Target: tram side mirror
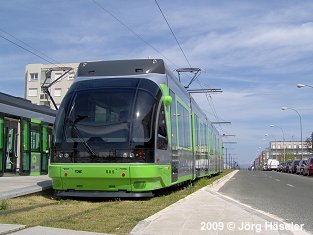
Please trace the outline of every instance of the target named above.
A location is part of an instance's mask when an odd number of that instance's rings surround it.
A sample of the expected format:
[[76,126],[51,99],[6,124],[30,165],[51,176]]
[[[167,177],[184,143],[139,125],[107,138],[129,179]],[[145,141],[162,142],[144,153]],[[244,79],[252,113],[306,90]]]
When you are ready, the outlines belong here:
[[170,96],[164,96],[163,99],[163,101],[166,107],[169,107],[171,105],[172,101],[172,97]]

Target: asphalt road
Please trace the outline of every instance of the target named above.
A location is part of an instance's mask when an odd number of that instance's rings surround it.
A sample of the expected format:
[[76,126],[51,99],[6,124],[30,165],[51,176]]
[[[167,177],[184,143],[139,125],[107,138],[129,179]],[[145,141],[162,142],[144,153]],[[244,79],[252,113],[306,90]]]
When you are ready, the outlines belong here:
[[286,220],[286,222],[293,222],[297,224],[304,224],[304,229],[313,234],[313,177],[301,176],[294,174],[290,174],[271,171],[245,171],[240,171],[218,191],[243,203],[266,212],[268,212]]

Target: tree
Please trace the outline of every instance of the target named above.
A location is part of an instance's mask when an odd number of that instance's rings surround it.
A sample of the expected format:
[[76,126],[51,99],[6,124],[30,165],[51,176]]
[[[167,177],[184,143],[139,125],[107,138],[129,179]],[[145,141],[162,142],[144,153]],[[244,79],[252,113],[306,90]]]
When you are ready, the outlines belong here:
[[[285,160],[288,161],[293,161],[295,158],[295,156],[292,150],[289,149],[285,149]],[[284,150],[280,151],[278,157],[277,155],[277,160],[280,162],[284,162],[284,155],[283,151]]]
[[289,149],[286,149],[286,161],[293,161],[295,159],[295,155],[293,151]]
[[309,152],[312,153],[313,153],[313,148],[312,150],[313,142],[313,131],[311,135],[311,136],[307,138],[304,144],[305,149]]

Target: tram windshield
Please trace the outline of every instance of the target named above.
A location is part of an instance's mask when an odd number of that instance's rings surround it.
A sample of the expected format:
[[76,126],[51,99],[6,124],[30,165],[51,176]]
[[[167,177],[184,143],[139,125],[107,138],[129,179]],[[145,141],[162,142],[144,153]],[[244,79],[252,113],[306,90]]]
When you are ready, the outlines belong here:
[[[62,106],[68,106],[65,110],[59,112],[65,112],[63,120],[58,120],[59,124],[56,124],[56,147],[62,152],[67,153],[68,159],[55,157],[56,162],[145,162],[150,161],[154,143],[154,126],[159,93],[159,87],[151,81],[144,79],[108,79],[100,80],[87,81],[94,84],[84,89],[82,85],[72,93],[70,101]],[[137,152],[142,153],[140,158]],[[61,127],[63,131],[57,130]],[[64,125],[59,125],[61,121]]]

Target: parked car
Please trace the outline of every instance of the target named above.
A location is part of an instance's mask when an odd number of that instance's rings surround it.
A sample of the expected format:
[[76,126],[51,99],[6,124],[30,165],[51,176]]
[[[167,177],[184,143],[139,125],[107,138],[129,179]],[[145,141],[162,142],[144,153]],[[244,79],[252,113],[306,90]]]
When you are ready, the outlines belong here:
[[313,157],[310,157],[310,159],[309,157],[307,161],[307,165],[308,166],[304,167],[303,171],[303,175],[309,175],[307,176],[313,175]]
[[290,174],[291,172],[292,174],[296,173],[296,168],[298,164],[299,166],[300,160],[296,160],[292,161],[292,162],[288,170]]
[[299,175],[303,174],[304,168],[306,165],[307,167],[307,160],[300,160],[299,164],[296,166],[296,174],[301,174]]
[[279,164],[277,168],[278,173],[279,172],[282,172],[284,167],[285,167],[286,163],[284,162],[283,162]]
[[283,167],[282,170],[282,172],[287,172],[288,173],[289,172],[289,168],[292,162],[291,161],[287,161]]

